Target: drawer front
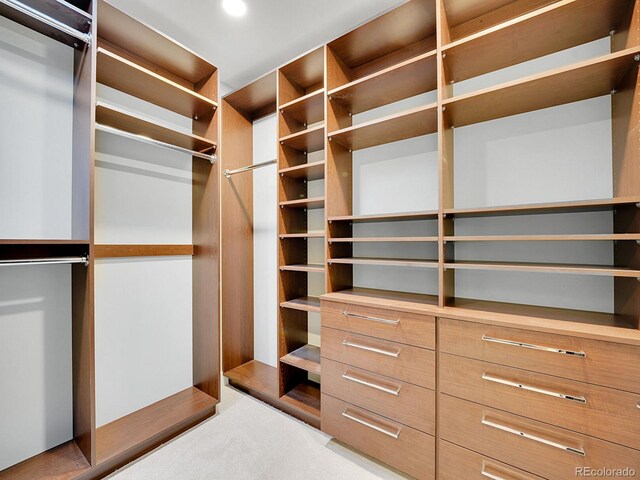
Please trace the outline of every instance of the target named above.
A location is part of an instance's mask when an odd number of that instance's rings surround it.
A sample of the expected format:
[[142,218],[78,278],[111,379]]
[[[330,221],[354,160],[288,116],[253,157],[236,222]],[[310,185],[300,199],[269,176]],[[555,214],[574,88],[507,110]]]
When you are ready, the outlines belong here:
[[640,395],[522,370],[445,354],[440,355],[440,391],[448,394],[555,425],[631,447],[640,449]]
[[399,470],[419,479],[435,479],[435,440],[432,436],[382,417],[371,412],[322,393],[322,413],[321,423],[323,432]]
[[435,317],[362,306],[335,302],[322,301],[321,314],[322,326],[329,327],[346,331],[380,338],[425,348],[435,349]]
[[361,368],[389,377],[431,389],[435,389],[435,355],[434,351],[350,333],[338,330],[322,327],[322,357],[345,364]]
[[575,479],[578,469],[607,469],[614,470],[627,468],[635,471],[636,475],[640,474],[640,451],[632,449],[491,408],[442,394],[440,398],[439,411],[440,418],[439,429],[441,438],[500,461],[546,478],[555,479]]
[[438,464],[438,480],[543,480],[542,478],[481,455],[445,441],[440,441],[438,452],[439,459]]
[[440,323],[440,351],[481,360],[524,369],[589,383],[640,393],[640,347],[537,332],[441,318]]
[[418,386],[396,380],[354,367],[323,358],[322,362],[322,392],[371,411],[431,435],[435,435],[435,392]]

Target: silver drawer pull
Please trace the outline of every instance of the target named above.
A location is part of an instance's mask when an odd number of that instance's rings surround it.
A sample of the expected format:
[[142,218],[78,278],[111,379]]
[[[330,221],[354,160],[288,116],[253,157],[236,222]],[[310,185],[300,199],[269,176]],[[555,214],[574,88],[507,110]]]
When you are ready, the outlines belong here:
[[352,342],[346,339],[341,343],[346,346],[363,350],[384,355],[396,358],[400,355],[400,350],[395,351],[391,351],[385,350],[379,348],[367,346]]
[[349,413],[347,408],[341,415],[355,422],[372,429],[376,431],[391,437],[395,439],[399,438],[401,431],[400,429],[394,432],[388,430],[368,422]]
[[400,322],[400,320],[391,320],[382,318],[363,315],[359,314],[351,313],[344,311],[341,314],[347,317],[351,317],[380,323],[392,325],[398,325]]
[[579,357],[586,357],[586,353],[578,351],[573,351],[549,347],[542,346],[520,342],[496,338],[491,337],[483,335],[481,340],[488,342],[531,349],[542,351],[567,355]]
[[401,385],[394,389],[389,388],[370,382],[357,378],[353,376],[346,371],[341,377],[349,381],[350,381],[387,393],[398,396],[401,388]]
[[588,402],[584,396],[575,396],[552,391],[504,379],[483,373],[481,379],[491,382],[513,387],[522,389],[528,391],[550,396],[564,399],[584,404]]
[[481,474],[482,476],[488,478],[492,480],[507,480],[503,478],[488,472],[483,468]]
[[584,450],[571,447],[534,435],[524,432],[490,421],[483,417],[482,424],[484,425],[534,441],[549,446],[574,454],[585,457],[586,455]]

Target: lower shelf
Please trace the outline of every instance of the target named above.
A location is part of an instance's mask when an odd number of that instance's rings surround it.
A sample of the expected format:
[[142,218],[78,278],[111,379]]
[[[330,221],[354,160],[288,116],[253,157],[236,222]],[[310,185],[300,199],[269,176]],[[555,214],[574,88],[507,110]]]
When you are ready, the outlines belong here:
[[321,409],[321,398],[320,385],[312,381],[308,381],[300,384],[286,394],[280,399],[290,405],[305,411],[309,414],[315,416],[320,417]]
[[312,373],[317,374],[321,374],[320,361],[320,348],[313,345],[306,345],[280,358],[280,361],[284,363],[306,371]]
[[41,478],[60,480],[69,480],[79,476],[90,469],[90,465],[74,441],[69,441],[33,457],[3,471],[0,474],[0,479],[15,480],[31,480]]

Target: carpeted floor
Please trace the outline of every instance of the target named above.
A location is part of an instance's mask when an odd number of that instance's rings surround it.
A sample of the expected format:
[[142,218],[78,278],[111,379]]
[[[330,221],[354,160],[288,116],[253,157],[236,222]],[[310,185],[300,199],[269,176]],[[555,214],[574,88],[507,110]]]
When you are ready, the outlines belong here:
[[244,394],[225,386],[217,415],[149,454],[108,477],[112,480],[236,480],[268,479],[279,480],[297,479],[314,480],[352,480],[401,479],[405,477],[337,443],[322,433]]

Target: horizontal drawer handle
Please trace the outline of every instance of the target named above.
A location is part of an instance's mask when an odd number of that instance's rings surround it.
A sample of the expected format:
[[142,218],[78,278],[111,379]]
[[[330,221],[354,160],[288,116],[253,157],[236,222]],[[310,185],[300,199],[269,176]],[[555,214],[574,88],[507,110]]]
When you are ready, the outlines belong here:
[[582,357],[586,357],[586,353],[579,351],[573,351],[549,347],[541,346],[533,344],[502,339],[487,336],[483,335],[481,340],[488,342],[531,349],[548,352],[554,353],[558,353],[571,356]]
[[401,386],[396,387],[398,388],[393,389],[382,386],[375,383],[360,379],[347,372],[346,372],[341,376],[346,380],[366,386],[387,393],[398,396],[401,388]]
[[400,350],[395,351],[391,351],[359,344],[352,342],[346,339],[341,343],[346,346],[363,350],[384,355],[396,358],[400,355]]
[[508,380],[483,373],[481,379],[491,382],[513,387],[558,398],[564,399],[584,404],[586,404],[588,400],[583,396],[579,396],[571,395],[544,389],[520,383]]
[[351,317],[380,323],[392,325],[398,325],[400,322],[400,320],[391,320],[378,317],[368,316],[359,314],[351,313],[344,311],[341,314],[347,317]]
[[571,447],[534,435],[506,426],[490,421],[483,417],[481,424],[515,435],[562,450],[566,452],[581,456],[587,456],[584,450]]
[[388,430],[373,424],[367,421],[357,417],[354,413],[349,413],[349,409],[347,409],[341,414],[346,418],[381,433],[391,437],[395,439],[399,438],[401,432],[401,428],[394,432]]
[[488,478],[492,480],[506,480],[504,478],[491,473],[487,472],[483,466],[481,473],[482,476]]

